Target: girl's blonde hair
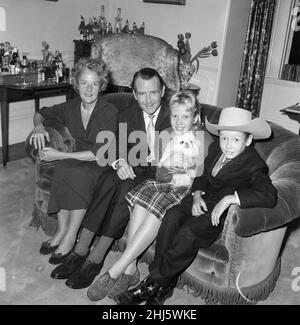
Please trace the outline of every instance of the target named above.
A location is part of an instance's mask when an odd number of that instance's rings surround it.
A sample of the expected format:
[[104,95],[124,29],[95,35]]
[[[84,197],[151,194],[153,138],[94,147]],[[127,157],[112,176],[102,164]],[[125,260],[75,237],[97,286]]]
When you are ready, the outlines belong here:
[[172,108],[175,104],[180,105],[184,105],[186,108],[194,113],[196,128],[200,127],[201,123],[201,118],[200,114],[201,110],[201,107],[196,97],[192,92],[187,90],[188,91],[181,91],[174,94],[171,98],[169,102],[169,107],[170,113]]

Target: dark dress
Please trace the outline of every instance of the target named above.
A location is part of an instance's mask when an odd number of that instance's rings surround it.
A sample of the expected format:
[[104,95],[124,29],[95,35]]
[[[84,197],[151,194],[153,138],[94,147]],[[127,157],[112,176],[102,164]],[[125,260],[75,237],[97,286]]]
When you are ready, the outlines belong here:
[[[62,209],[71,210],[86,209],[92,198],[95,186],[99,177],[108,166],[100,167],[96,161],[82,161],[74,159],[65,159],[56,164],[53,177],[48,207],[48,214],[56,213]],[[67,102],[49,107],[42,108],[39,112],[46,120],[49,119],[55,120],[65,125],[75,140],[76,144],[75,152],[86,151],[91,151],[96,157],[98,149],[102,147],[105,143],[97,143],[96,139],[99,132],[107,130],[115,134],[117,130],[118,114],[117,108],[103,100],[99,97],[85,130],[82,121],[80,108],[82,100],[78,97]]]

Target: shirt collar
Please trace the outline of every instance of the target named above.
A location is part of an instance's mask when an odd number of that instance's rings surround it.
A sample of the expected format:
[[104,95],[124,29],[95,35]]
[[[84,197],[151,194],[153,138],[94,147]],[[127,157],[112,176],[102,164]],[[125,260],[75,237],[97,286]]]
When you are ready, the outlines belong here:
[[[155,112],[153,115],[155,115],[153,119],[153,121],[154,125],[155,125],[159,114],[161,109],[161,105]],[[145,123],[146,126],[149,122],[150,121],[149,114],[148,114],[144,111],[143,110],[143,115]]]

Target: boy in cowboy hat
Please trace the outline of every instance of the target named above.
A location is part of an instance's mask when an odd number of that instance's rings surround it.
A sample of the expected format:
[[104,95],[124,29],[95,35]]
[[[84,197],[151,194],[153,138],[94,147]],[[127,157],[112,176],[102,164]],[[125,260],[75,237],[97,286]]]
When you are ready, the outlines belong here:
[[260,118],[252,119],[250,111],[234,107],[222,109],[218,124],[212,124],[206,120],[206,126],[208,131],[213,134],[219,136],[219,142],[213,142],[209,147],[208,154],[205,160],[203,174],[194,180],[190,195],[185,198],[180,205],[174,207],[168,211],[164,218],[156,240],[156,248],[154,260],[149,267],[150,275],[136,287],[114,298],[118,304],[139,304],[146,300],[146,304],[155,305],[163,304],[166,299],[171,296],[179,275],[191,264],[196,257],[199,249],[209,247],[219,236],[222,230],[228,209],[232,204],[238,204],[241,208],[260,207],[272,208],[277,202],[277,193],[268,175],[268,167],[251,144],[253,139],[264,139],[270,137],[271,129],[268,123]]

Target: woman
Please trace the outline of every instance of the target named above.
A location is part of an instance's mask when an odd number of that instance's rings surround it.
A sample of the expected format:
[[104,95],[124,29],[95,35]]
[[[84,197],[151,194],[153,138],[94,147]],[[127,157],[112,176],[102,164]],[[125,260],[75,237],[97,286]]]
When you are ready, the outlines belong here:
[[[78,92],[79,96],[72,100],[52,107],[45,107],[34,115],[34,129],[30,141],[39,151],[39,159],[46,161],[60,160],[55,167],[48,207],[48,214],[57,213],[58,227],[56,234],[49,241],[42,243],[40,254],[48,254],[53,252],[49,262],[53,264],[59,264],[66,258],[73,247],[76,239],[77,233],[92,197],[94,188],[98,178],[106,168],[98,161],[106,158],[96,153],[103,144],[95,142],[100,131],[109,131],[115,133],[117,129],[117,108],[101,99],[99,94],[106,89],[108,82],[108,71],[104,63],[88,58],[81,58],[75,67],[72,80],[74,89]],[[49,140],[49,136],[42,123],[48,119],[59,121],[66,126],[76,142],[76,150],[71,153],[60,152],[53,148],[45,147],[45,140]],[[112,143],[105,143],[106,148]]]

